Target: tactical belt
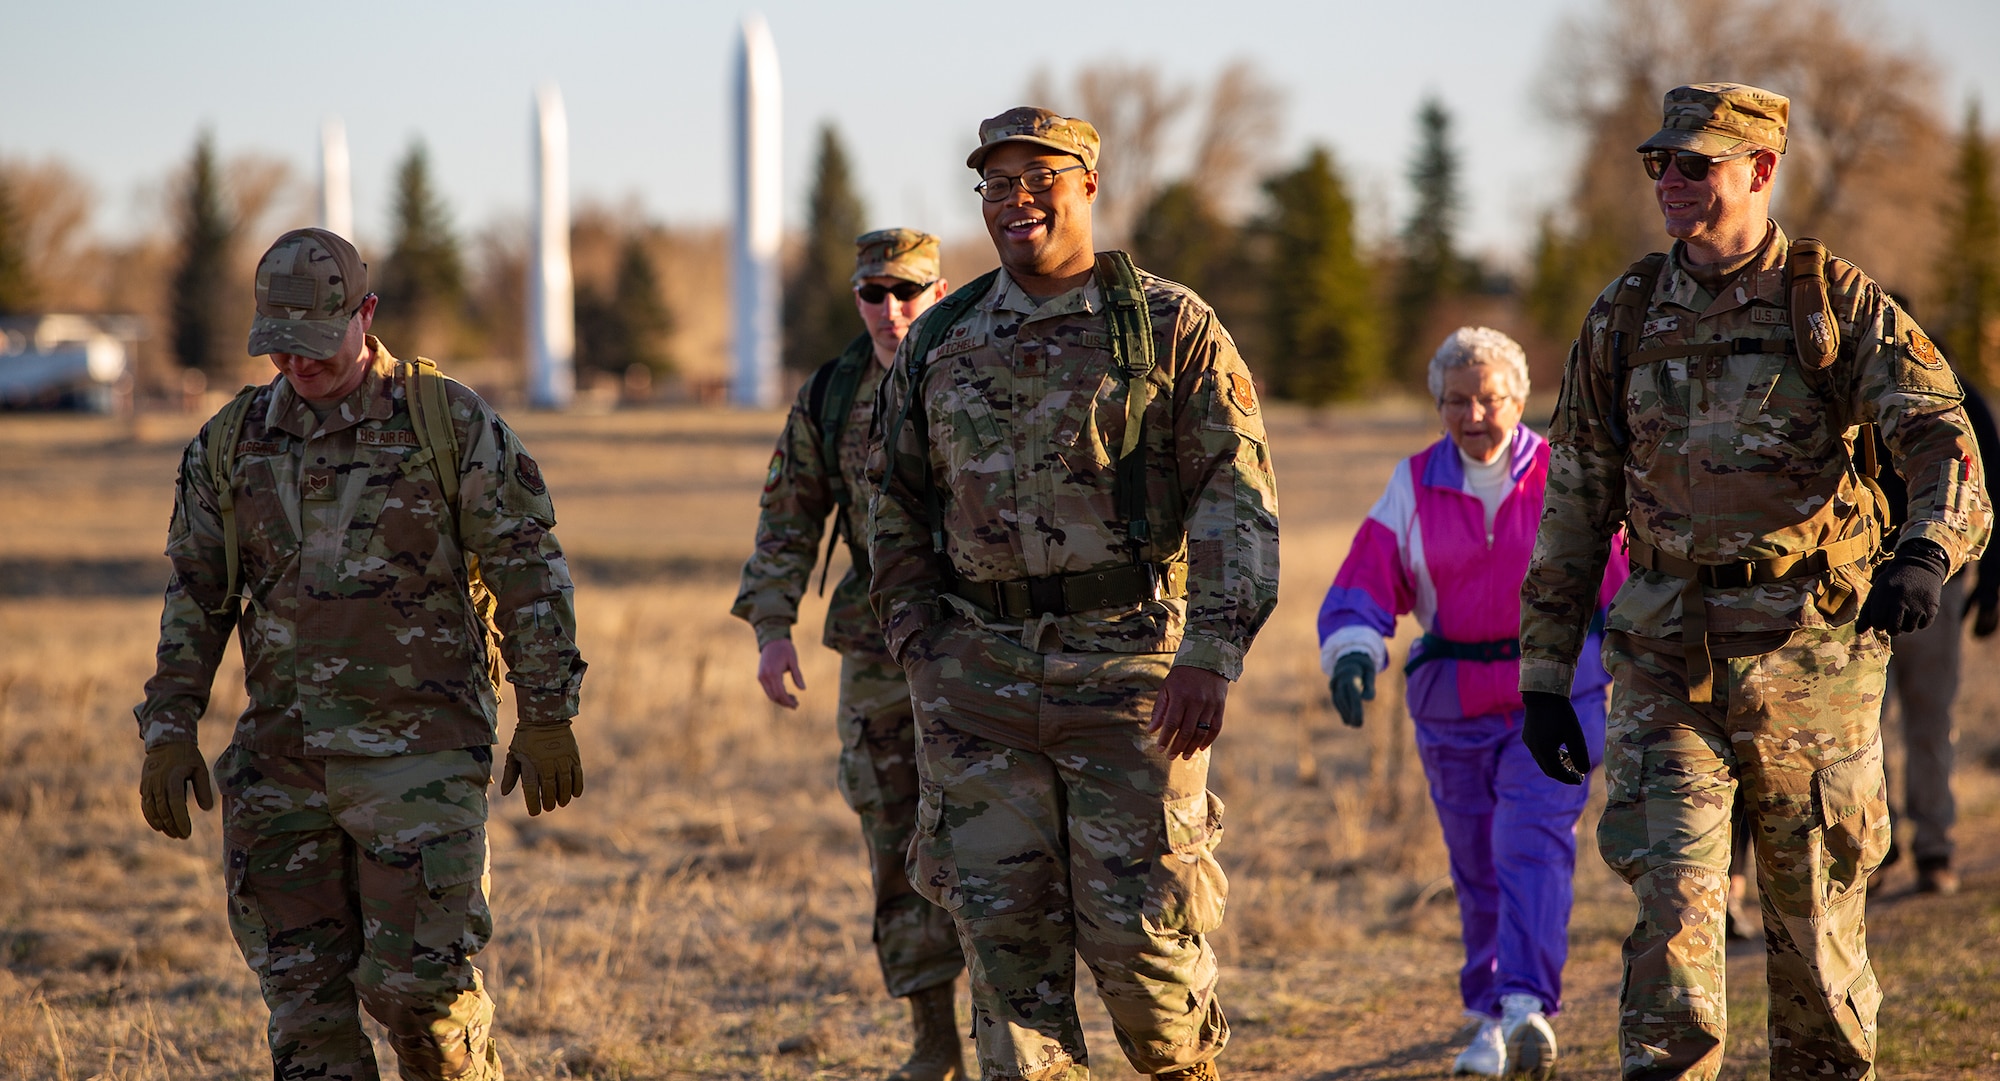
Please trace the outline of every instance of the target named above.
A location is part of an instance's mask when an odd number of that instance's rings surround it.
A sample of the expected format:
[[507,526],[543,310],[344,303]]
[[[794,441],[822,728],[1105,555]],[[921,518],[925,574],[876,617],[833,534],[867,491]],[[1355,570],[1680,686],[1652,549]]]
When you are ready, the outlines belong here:
[[1518,637],[1487,641],[1469,642],[1456,641],[1426,632],[1418,643],[1419,649],[1413,649],[1404,669],[1406,675],[1425,664],[1433,661],[1449,659],[1488,662],[1517,661],[1520,657],[1520,642]]
[[1122,565],[1098,571],[999,581],[954,581],[952,592],[1006,619],[1027,619],[1043,614],[1066,615],[1149,601],[1186,596],[1187,565],[1183,563],[1141,563]]
[[1700,564],[1669,555],[1635,536],[1628,536],[1630,564],[1634,570],[1649,570],[1685,579],[1681,594],[1682,614],[1682,645],[1688,671],[1689,702],[1704,703],[1713,701],[1712,661],[1707,642],[1705,588],[1741,588],[1821,575],[1873,556],[1879,547],[1879,538],[1872,529],[1862,534],[1799,553],[1718,564]]

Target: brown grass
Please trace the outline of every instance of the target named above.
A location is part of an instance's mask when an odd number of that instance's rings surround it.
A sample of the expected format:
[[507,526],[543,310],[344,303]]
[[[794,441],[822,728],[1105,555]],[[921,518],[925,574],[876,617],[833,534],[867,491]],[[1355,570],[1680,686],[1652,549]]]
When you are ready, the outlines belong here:
[[[671,412],[520,418],[554,488],[580,578],[579,627],[592,666],[580,728],[590,787],[580,803],[532,821],[514,801],[497,802],[493,828],[497,938],[480,960],[498,997],[509,1072],[518,1079],[880,1077],[903,1054],[903,1006],[883,995],[868,939],[869,883],[853,817],[833,790],[835,656],[802,648],[810,692],[797,714],[770,707],[755,690],[752,637],[726,614],[776,416]],[[261,1002],[222,919],[218,816],[199,816],[193,839],[174,843],[146,830],[134,798],[140,753],[129,711],[150,668],[161,538],[186,419],[147,417],[136,428],[80,419],[0,418],[0,492],[17,525],[0,539],[0,1077],[35,1080],[267,1077]],[[1276,1077],[1376,1078],[1442,1075],[1455,1049],[1457,930],[1443,853],[1392,678],[1363,731],[1344,730],[1327,709],[1310,627],[1320,592],[1395,458],[1423,444],[1432,428],[1419,410],[1391,405],[1367,414],[1274,412],[1285,521],[1284,596],[1236,691],[1211,783],[1230,805],[1222,859],[1233,880],[1230,918],[1217,938],[1235,1035],[1224,1068]],[[1962,749],[1968,891],[1954,900],[1898,898],[1906,868],[1870,916],[1888,1002],[1883,1011],[1883,1067],[1898,1077],[1989,1077],[2000,1054],[2000,842],[2000,782],[1992,772],[2000,689],[1987,644],[1969,646]],[[1585,841],[1563,1034],[1566,1077],[1614,1077],[1613,1023],[1619,947],[1633,906]],[[1761,956],[1732,958],[1730,1077],[1762,1076]],[[243,696],[232,650],[204,735],[215,753]],[[1089,1030],[1103,1076],[1130,1076],[1094,1004]],[[801,645],[815,641],[820,601],[802,619]],[[779,1044],[805,1035],[805,1050],[781,1055]]]

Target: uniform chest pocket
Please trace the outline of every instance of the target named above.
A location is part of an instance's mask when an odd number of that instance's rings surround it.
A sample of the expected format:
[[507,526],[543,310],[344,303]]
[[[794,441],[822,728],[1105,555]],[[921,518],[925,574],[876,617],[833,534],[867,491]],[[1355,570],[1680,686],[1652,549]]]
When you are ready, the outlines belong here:
[[1807,379],[1796,358],[1786,354],[1760,354],[1732,359],[1747,368],[1750,377],[1743,393],[1738,421],[1742,432],[1741,444],[1748,453],[1772,460],[1775,464],[1798,463],[1806,473],[1819,473],[1830,438],[1827,402]]
[[1688,358],[1670,357],[1633,368],[1626,373],[1624,406],[1632,442],[1644,455],[1682,440],[1689,426],[1691,398]]
[[1067,400],[1057,413],[1051,439],[1073,473],[1092,465],[1101,470],[1111,465],[1120,444],[1125,424],[1125,396],[1123,381],[1106,371],[1100,371],[1096,377],[1083,380],[1080,387],[1069,392]]
[[931,408],[933,428],[932,444],[943,448],[947,459],[954,468],[960,468],[986,458],[998,450],[1003,440],[999,418],[988,396],[976,382],[962,378],[951,378]]

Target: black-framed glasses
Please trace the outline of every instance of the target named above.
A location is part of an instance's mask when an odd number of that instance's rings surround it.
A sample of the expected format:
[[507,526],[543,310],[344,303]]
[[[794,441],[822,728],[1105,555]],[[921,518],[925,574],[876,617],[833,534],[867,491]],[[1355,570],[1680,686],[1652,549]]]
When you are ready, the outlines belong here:
[[900,281],[891,287],[876,283],[865,283],[855,286],[854,291],[858,298],[866,304],[880,304],[886,297],[893,296],[898,302],[910,302],[937,283],[934,281],[922,283]]
[[987,202],[998,202],[1007,198],[1017,184],[1026,192],[1036,194],[1048,191],[1053,186],[1056,177],[1068,172],[1084,170],[1087,166],[1079,165],[1057,169],[1041,166],[1032,167],[1017,176],[996,175],[984,179],[972,188]]
[[1670,162],[1684,178],[1695,183],[1706,179],[1712,164],[1744,158],[1758,153],[1759,149],[1753,148],[1722,156],[1712,157],[1689,151],[1673,151],[1662,149],[1641,150],[1642,161],[1649,177],[1656,181],[1662,177]]

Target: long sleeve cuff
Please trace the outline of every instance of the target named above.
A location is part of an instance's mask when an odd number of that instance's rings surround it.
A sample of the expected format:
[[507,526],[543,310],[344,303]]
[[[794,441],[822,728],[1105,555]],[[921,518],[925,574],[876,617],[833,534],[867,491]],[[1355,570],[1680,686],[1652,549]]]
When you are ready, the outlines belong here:
[[774,641],[789,640],[792,635],[793,621],[776,618],[766,618],[753,625],[758,647],[760,651]]
[[135,710],[143,743],[148,751],[167,744],[179,742],[198,743],[198,716],[189,716],[176,712],[162,712],[147,716],[142,708]]
[[1233,682],[1241,677],[1245,650],[1239,645],[1215,636],[1190,634],[1184,638],[1176,654],[1174,664],[1201,668],[1218,674]]
[[517,718],[520,724],[538,726],[567,724],[578,713],[574,693],[541,691],[518,688]]
[[1576,666],[1555,661],[1523,658],[1520,664],[1520,690],[1524,692],[1544,692],[1567,697],[1571,694],[1575,678]]
[[1950,562],[1950,568],[1947,577],[1961,569],[1965,561],[1967,546],[1965,537],[1962,531],[1934,518],[1911,519],[1904,527],[1899,538],[1898,549],[1914,540],[1925,540],[1938,547]]

